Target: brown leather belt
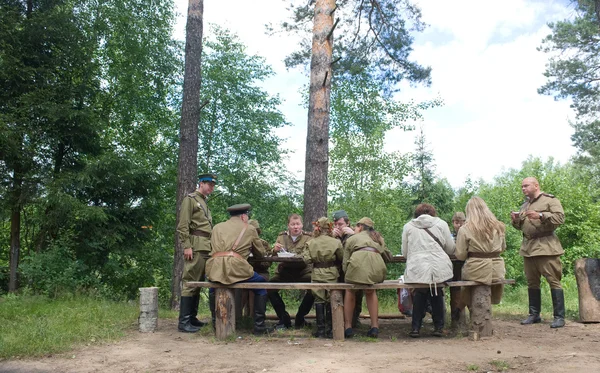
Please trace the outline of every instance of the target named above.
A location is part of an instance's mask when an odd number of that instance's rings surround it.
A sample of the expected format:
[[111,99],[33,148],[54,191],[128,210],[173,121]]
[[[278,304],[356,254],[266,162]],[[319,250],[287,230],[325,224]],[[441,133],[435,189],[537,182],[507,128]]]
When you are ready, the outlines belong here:
[[367,251],[377,253],[378,253],[380,252],[376,249],[371,247],[364,247],[357,250],[358,251]]
[[336,261],[328,261],[324,262],[317,262],[313,263],[313,268],[329,268],[338,266],[340,263]]
[[471,258],[485,258],[489,259],[496,258],[500,257],[500,252],[468,252],[468,257]]
[[546,237],[554,235],[554,232],[552,231],[548,232],[546,232],[534,233],[533,235],[529,235],[523,234],[524,237],[528,239],[537,239],[542,237]]
[[219,257],[234,257],[245,260],[242,256],[237,253],[233,251],[229,250],[229,251],[216,252],[212,254],[213,259],[214,258]]
[[210,233],[204,232],[205,231],[196,230],[195,231],[191,231],[190,234],[194,236],[198,236],[203,237],[210,238]]

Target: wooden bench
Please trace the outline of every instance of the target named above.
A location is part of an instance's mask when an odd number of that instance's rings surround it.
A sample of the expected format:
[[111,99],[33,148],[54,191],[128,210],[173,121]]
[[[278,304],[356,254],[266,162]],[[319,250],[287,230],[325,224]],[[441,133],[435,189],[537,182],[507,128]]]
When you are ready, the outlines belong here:
[[[188,287],[211,288],[216,288],[216,338],[225,339],[235,334],[236,312],[236,302],[235,289],[260,289],[275,290],[292,289],[315,290],[329,290],[332,310],[332,318],[333,340],[344,341],[344,323],[343,300],[342,291],[347,290],[373,289],[377,290],[409,288],[429,288],[429,284],[409,284],[401,283],[397,280],[389,280],[382,283],[373,285],[359,285],[344,283],[273,283],[269,282],[257,283],[238,283],[230,285],[208,282],[186,282]],[[453,281],[437,284],[438,287],[473,287],[473,299],[488,299],[471,308],[471,316],[473,332],[478,336],[490,336],[493,330],[491,320],[491,287],[474,281]],[[503,280],[492,284],[514,284],[515,280]]]

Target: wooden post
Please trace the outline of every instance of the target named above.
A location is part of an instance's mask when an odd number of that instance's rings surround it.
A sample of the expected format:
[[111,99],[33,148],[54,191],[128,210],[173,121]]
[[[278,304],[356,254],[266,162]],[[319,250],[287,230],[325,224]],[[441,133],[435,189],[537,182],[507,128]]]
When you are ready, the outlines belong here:
[[600,322],[600,259],[581,258],[576,261],[574,266],[578,289],[579,301],[579,311],[580,321],[584,323],[591,322]]
[[491,306],[491,286],[486,285],[472,286],[471,309],[470,307],[471,315],[471,332],[475,335],[482,337],[492,336],[493,332]]
[[225,339],[235,334],[236,319],[235,289],[217,288],[215,297],[216,327],[216,335],[217,339]]
[[330,290],[330,298],[332,313],[332,323],[333,339],[339,341],[344,341],[344,309],[342,292],[345,290]]
[[139,331],[144,333],[147,332],[154,332],[158,325],[158,287],[150,287],[148,288],[139,288],[140,294],[140,312],[138,320],[139,324]]

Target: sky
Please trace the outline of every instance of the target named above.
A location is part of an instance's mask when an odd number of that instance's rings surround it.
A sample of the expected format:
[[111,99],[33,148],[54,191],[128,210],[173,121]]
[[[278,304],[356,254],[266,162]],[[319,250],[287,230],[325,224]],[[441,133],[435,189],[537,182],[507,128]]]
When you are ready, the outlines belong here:
[[[543,74],[548,55],[536,50],[544,37],[550,33],[547,23],[573,16],[573,7],[567,0],[505,0],[496,2],[476,0],[415,0],[421,9],[423,21],[429,25],[424,32],[416,34],[411,59],[423,65],[432,67],[432,83],[430,87],[404,85],[395,98],[401,102],[443,99],[443,106],[424,111],[423,120],[412,124],[423,129],[428,146],[433,154],[437,175],[448,180],[455,189],[461,187],[467,179],[492,181],[494,177],[512,168],[518,168],[529,156],[540,157],[545,160],[551,157],[564,164],[576,151],[570,139],[573,132],[568,120],[575,118],[568,100],[555,101],[553,97],[538,95],[537,90],[545,81]],[[263,56],[277,74],[262,85],[266,91],[283,99],[280,109],[292,125],[276,131],[285,140],[284,146],[295,153],[286,161],[287,168],[301,179],[304,171],[307,111],[302,105],[301,88],[309,81],[303,70],[286,70],[283,59],[297,48],[298,38],[287,34],[265,35],[265,23],[277,24],[290,17],[286,7],[290,0],[204,0],[204,34],[210,31],[209,24],[214,23],[233,31],[247,47],[247,53]],[[392,130],[387,134],[385,150],[405,153],[415,151],[414,141],[419,131]],[[184,41],[188,0],[175,0],[178,14],[174,37]]]

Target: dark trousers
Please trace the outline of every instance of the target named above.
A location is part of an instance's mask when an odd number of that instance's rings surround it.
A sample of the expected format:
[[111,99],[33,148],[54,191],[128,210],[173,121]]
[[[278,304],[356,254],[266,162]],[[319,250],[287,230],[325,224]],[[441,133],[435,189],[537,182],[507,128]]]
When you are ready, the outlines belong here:
[[428,300],[430,301],[432,309],[432,316],[435,330],[444,329],[444,319],[445,311],[444,294],[442,289],[438,288],[436,296],[435,289],[423,288],[418,288],[413,290],[413,306],[412,329],[419,331],[422,325],[422,321],[425,315]]
[[[266,279],[260,275],[256,272],[254,272],[252,277],[248,279],[243,281],[239,281],[238,283],[253,282],[266,282]],[[267,293],[266,289],[251,289],[255,295],[256,296],[266,295]],[[215,292],[215,288],[210,288],[209,290],[209,294]]]

